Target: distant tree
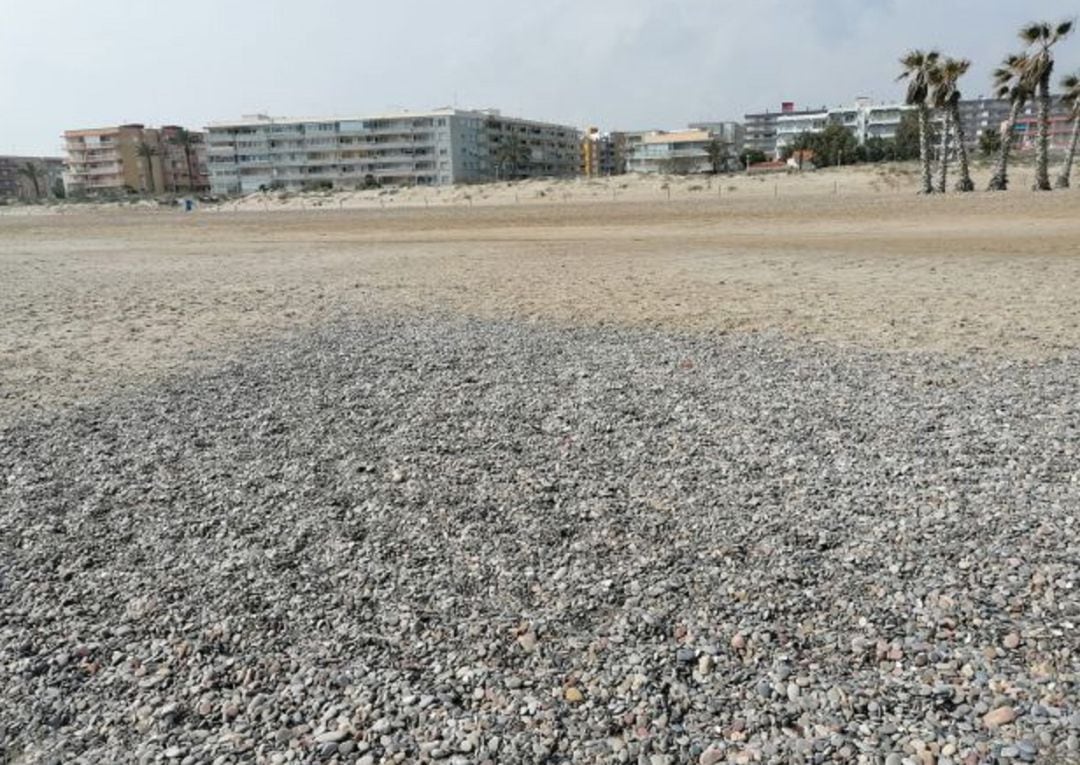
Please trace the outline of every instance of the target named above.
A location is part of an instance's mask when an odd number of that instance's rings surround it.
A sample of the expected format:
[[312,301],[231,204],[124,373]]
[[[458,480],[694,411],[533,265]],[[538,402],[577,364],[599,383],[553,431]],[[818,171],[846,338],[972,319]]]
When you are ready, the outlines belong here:
[[959,109],[961,94],[958,83],[960,79],[970,69],[971,61],[964,59],[944,58],[931,72],[931,103],[943,116],[939,170],[938,191],[944,194],[947,190],[947,182],[949,158],[949,145],[951,133],[955,130],[957,141],[957,154],[959,178],[955,187],[958,192],[969,192],[974,190],[974,184],[970,176],[969,165],[963,125]]
[[1001,134],[999,130],[984,130],[979,137],[979,151],[982,156],[987,158],[996,154],[1000,151],[1001,145]]
[[897,159],[897,147],[895,139],[887,139],[875,136],[867,139],[864,145],[857,147],[856,156],[860,162],[878,163]]
[[859,151],[859,146],[853,134],[842,125],[833,124],[826,127],[823,131],[815,133],[806,132],[798,136],[791,147],[797,152],[811,151],[814,156],[813,161],[816,167],[828,167],[855,163],[865,153]]
[[1015,126],[1021,110],[1032,95],[1028,79],[1029,65],[1025,54],[1011,54],[1005,58],[1001,66],[994,71],[994,79],[997,97],[1010,100],[1010,112],[1006,122],[1002,125],[996,166],[988,186],[989,191],[1005,191],[1008,186],[1008,160],[1014,141]]
[[156,193],[155,183],[153,175],[153,158],[159,154],[158,148],[142,140],[138,145],[136,151],[137,155],[144,160],[146,172],[146,191],[151,194]]
[[[902,116],[894,138],[895,156],[896,161],[906,161],[920,159],[920,151],[921,137],[918,112],[914,110],[904,112]],[[931,146],[938,140],[938,131],[932,122],[928,127]]]
[[912,50],[899,60],[903,69],[897,80],[907,80],[908,86],[904,102],[916,108],[919,120],[920,150],[919,154],[922,167],[921,193],[930,194],[934,192],[932,181],[930,149],[930,108],[927,100],[930,94],[932,72],[937,65],[940,55],[937,51]]
[[1020,30],[1020,38],[1028,47],[1024,77],[1029,92],[1037,97],[1039,130],[1036,146],[1036,175],[1033,189],[1039,191],[1051,191],[1049,168],[1050,92],[1054,60],[1052,48],[1072,32],[1073,21],[1065,21],[1055,25],[1044,22],[1037,22],[1026,25]]
[[44,169],[37,163],[29,161],[18,167],[16,172],[21,176],[29,180],[33,189],[34,200],[38,200],[41,195],[41,182],[44,178]]
[[492,157],[497,176],[512,179],[517,178],[523,168],[527,168],[531,163],[532,151],[530,146],[516,134],[509,134],[495,147]]
[[728,144],[714,137],[706,146],[706,152],[711,168],[712,174],[717,175],[725,169],[730,157],[729,146]]
[[766,162],[768,158],[764,152],[756,149],[747,149],[739,154],[739,160],[744,170],[751,165]]
[[1064,91],[1061,99],[1068,108],[1073,122],[1073,131],[1062,169],[1055,184],[1059,188],[1069,188],[1071,172],[1080,136],[1080,73],[1066,76],[1060,83]]
[[63,181],[57,177],[53,184],[52,190],[53,196],[57,199],[65,199],[67,196],[66,190]]

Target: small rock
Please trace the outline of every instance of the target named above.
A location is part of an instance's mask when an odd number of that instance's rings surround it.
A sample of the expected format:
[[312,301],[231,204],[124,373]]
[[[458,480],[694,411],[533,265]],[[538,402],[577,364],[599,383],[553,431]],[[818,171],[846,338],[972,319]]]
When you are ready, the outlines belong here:
[[1010,723],[1016,718],[1016,714],[1013,708],[1009,706],[1001,706],[985,714],[983,718],[983,723],[986,728],[996,728]]

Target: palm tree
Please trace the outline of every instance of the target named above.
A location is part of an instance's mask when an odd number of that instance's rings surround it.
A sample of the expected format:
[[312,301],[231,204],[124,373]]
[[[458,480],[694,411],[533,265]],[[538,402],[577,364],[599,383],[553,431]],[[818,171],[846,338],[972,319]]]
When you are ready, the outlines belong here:
[[1001,128],[1001,138],[996,166],[988,186],[989,191],[1005,191],[1008,186],[1008,178],[1007,169],[1009,156],[1014,140],[1014,129],[1021,110],[1031,96],[1025,74],[1028,68],[1027,56],[1023,54],[1012,54],[1005,58],[1001,67],[993,71],[997,98],[1007,98],[1011,104],[1009,117]]
[[517,135],[509,134],[494,150],[493,157],[497,174],[501,174],[503,170],[507,170],[507,177],[514,178],[518,175],[520,169],[526,167],[530,164],[532,155],[531,147]]
[[142,140],[137,147],[137,155],[144,160],[146,169],[146,189],[151,195],[156,192],[153,174],[153,158],[159,154],[158,148]]
[[1066,76],[1060,83],[1064,91],[1062,98],[1063,103],[1067,105],[1073,121],[1073,127],[1072,136],[1063,167],[1056,181],[1057,188],[1068,188],[1070,184],[1070,179],[1073,162],[1080,137],[1080,73]]
[[29,161],[17,168],[18,175],[26,178],[32,183],[34,194],[34,200],[40,199],[41,193],[40,183],[44,176],[44,170],[39,164]]
[[1054,62],[1052,47],[1071,33],[1073,25],[1073,21],[1065,21],[1055,25],[1044,22],[1037,22],[1026,25],[1020,30],[1020,38],[1028,47],[1027,65],[1025,74],[1029,90],[1037,95],[1039,128],[1036,149],[1036,175],[1034,189],[1038,191],[1050,190],[1049,169],[1050,88]]
[[954,189],[960,192],[970,192],[975,188],[970,176],[966,143],[959,108],[961,93],[958,87],[959,79],[970,69],[971,63],[968,59],[945,58],[932,72],[932,89],[931,99],[935,107],[943,112],[944,120],[941,142],[941,160],[938,191],[944,194],[947,188],[947,174],[949,151],[949,140],[951,129],[956,132],[958,169],[959,178]]
[[198,142],[198,136],[183,128],[179,128],[169,139],[169,143],[182,148],[185,157],[185,161],[188,179],[188,191],[194,189],[194,174],[192,170],[192,164],[191,160],[193,148]]
[[936,51],[925,52],[920,50],[912,50],[899,60],[904,70],[897,79],[908,81],[905,103],[916,107],[918,111],[920,142],[920,158],[922,166],[922,176],[920,193],[929,194],[933,193],[930,152],[930,113],[928,102],[931,84],[931,76],[941,55]]

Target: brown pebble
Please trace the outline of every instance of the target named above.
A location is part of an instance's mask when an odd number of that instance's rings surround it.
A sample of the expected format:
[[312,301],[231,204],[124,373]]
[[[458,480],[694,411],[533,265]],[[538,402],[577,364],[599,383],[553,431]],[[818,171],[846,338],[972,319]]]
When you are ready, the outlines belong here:
[[746,638],[741,634],[735,634],[731,639],[730,643],[732,648],[736,650],[741,650],[745,648],[746,644]]
[[1003,640],[1003,645],[1006,649],[1015,650],[1021,644],[1021,636],[1017,633],[1013,632],[1005,636]]
[[566,688],[564,692],[564,697],[567,702],[573,704],[584,702],[584,694],[577,688],[572,686]]
[[987,713],[983,718],[984,726],[988,728],[996,728],[1010,723],[1015,720],[1016,714],[1013,708],[1009,706],[1001,706]]

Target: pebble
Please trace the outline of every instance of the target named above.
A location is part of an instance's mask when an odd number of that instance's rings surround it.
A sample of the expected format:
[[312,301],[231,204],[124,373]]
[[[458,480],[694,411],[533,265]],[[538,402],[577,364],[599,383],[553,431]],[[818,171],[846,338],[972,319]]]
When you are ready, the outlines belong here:
[[1013,708],[1009,706],[1001,706],[987,713],[983,718],[984,725],[988,728],[996,728],[1013,722],[1016,718],[1016,714]]
[[564,697],[567,702],[571,704],[576,704],[584,701],[584,694],[577,688],[572,686],[565,689]]

